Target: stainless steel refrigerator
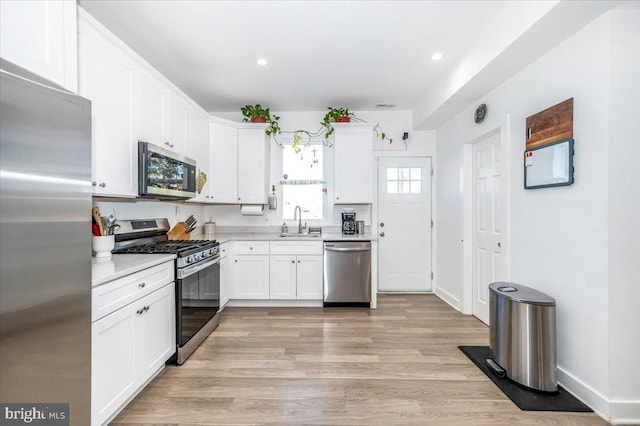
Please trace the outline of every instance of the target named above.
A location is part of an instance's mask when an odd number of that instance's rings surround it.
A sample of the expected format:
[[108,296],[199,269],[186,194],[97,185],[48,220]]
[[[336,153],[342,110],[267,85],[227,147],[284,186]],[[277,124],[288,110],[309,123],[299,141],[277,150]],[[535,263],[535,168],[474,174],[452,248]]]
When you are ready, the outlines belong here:
[[0,103],[0,403],[20,403],[27,409],[55,403],[69,404],[70,425],[90,425],[91,358],[91,105],[89,101],[8,62],[1,60]]

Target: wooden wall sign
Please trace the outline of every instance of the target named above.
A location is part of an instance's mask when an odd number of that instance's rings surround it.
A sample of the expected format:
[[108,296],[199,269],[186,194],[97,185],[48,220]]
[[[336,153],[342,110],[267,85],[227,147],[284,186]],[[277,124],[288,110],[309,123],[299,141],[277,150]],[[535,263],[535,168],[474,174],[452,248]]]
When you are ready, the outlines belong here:
[[536,114],[526,118],[526,150],[530,150],[539,147],[565,139],[573,138],[573,97],[544,110]]

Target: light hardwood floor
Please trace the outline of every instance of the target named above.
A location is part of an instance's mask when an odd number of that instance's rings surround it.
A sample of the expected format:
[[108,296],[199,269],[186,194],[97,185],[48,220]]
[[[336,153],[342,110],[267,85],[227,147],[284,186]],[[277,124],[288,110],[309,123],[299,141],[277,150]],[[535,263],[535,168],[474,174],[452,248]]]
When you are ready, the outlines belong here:
[[224,310],[220,325],[182,367],[169,366],[114,420],[113,425],[202,425],[227,424],[426,425],[600,425],[607,424],[593,413],[529,412],[520,410],[458,349],[457,345],[488,345],[488,327],[473,317],[460,314],[434,295],[379,295],[377,310],[354,308],[228,308]]

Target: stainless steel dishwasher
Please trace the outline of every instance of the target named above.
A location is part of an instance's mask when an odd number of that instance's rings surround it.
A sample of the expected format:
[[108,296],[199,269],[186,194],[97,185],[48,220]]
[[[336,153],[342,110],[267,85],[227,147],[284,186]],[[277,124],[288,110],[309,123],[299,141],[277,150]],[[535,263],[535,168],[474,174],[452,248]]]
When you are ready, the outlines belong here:
[[353,306],[370,307],[371,297],[371,241],[360,242],[328,241],[324,243],[324,306]]

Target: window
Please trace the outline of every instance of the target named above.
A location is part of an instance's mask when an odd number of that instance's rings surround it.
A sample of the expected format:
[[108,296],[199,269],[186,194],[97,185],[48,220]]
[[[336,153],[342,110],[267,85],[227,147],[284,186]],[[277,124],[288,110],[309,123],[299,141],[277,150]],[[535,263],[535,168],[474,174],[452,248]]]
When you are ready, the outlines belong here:
[[323,146],[313,144],[297,153],[290,145],[285,145],[282,152],[282,176],[283,220],[290,220],[294,218],[295,205],[300,205],[302,212],[302,218],[308,220],[323,220],[325,182],[323,178]]
[[392,194],[418,194],[422,192],[422,168],[405,168],[402,167],[398,168],[387,168],[387,193]]

